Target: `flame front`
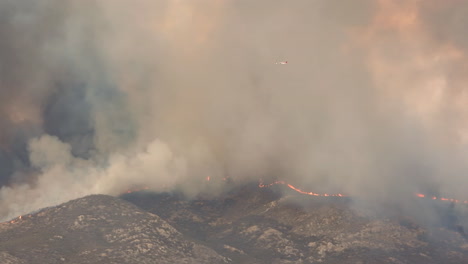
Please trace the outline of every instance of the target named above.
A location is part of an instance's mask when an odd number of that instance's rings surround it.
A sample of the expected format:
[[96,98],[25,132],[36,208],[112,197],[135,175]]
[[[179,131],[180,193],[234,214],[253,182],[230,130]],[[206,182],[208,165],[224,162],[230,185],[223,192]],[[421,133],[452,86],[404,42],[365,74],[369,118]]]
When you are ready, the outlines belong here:
[[[258,184],[258,188],[267,188],[271,187],[275,185],[283,185],[296,192],[303,195],[313,196],[320,197],[349,197],[349,195],[345,195],[341,193],[332,194],[324,193],[317,193],[303,190],[291,184],[281,180],[275,181],[266,185],[263,181],[264,180],[260,180]],[[414,196],[418,198],[427,198],[429,199],[462,204],[468,204],[468,200],[461,200],[450,198],[440,197],[434,196],[430,196],[420,193],[415,193]],[[145,188],[133,189],[129,189],[125,192],[128,194],[136,192],[144,191],[148,191],[150,187],[143,187]],[[211,179],[210,175],[205,178],[205,182],[209,182]],[[228,178],[223,178],[224,182]],[[19,215],[19,220],[23,219]]]
[[[319,193],[305,191],[294,186],[284,181],[275,181],[269,184],[264,184],[262,180],[260,180],[258,186],[261,188],[267,188],[276,185],[284,185],[300,194],[312,196],[327,197],[349,197],[349,196],[339,193],[335,194]],[[439,197],[433,196],[428,198],[435,200],[445,201],[455,203],[459,203],[468,204],[468,200],[463,201],[451,198]],[[429,197],[425,195],[420,193],[415,193],[415,196],[419,198],[424,198]]]
[[261,179],[258,186],[261,188],[272,187],[270,186],[277,185],[284,185],[293,190],[301,194],[312,196],[331,197],[346,197],[346,196],[340,193],[336,194],[329,194],[325,193],[321,194],[317,193],[304,191],[284,181],[276,181],[272,183],[268,184],[264,184],[262,180]]

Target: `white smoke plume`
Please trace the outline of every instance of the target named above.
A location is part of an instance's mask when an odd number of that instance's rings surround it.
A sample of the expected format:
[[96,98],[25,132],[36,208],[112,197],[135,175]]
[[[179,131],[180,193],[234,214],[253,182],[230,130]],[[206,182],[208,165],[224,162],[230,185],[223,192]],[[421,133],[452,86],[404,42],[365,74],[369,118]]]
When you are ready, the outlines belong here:
[[[76,0],[7,1],[0,2],[0,145],[1,184],[0,215],[4,219],[92,193],[118,194],[132,187],[147,187],[156,191],[179,189],[192,196],[202,191],[217,192],[223,188],[220,183],[207,186],[204,178],[221,179],[228,177],[239,183],[260,179],[281,179],[314,191],[335,191],[379,201],[398,200],[419,192],[468,200],[467,155],[467,60],[468,39],[464,33],[468,15],[468,2],[455,0],[361,1],[300,0],[289,1],[251,0],[135,0],[80,1]],[[274,64],[287,59],[288,65]]]

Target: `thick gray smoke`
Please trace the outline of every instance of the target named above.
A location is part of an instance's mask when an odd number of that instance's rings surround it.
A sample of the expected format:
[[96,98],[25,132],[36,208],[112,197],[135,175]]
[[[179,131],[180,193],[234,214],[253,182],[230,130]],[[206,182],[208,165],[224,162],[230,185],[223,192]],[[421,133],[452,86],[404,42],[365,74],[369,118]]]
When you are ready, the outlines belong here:
[[[298,0],[294,1],[248,0],[150,1],[6,0],[0,3],[0,181],[0,215],[5,218],[92,193],[118,194],[130,188],[148,187],[156,191],[178,189],[192,196],[204,190],[215,193],[223,188],[223,178],[228,177],[238,183],[262,179],[281,179],[313,191],[340,192],[377,201],[400,200],[419,192],[468,200],[467,155],[468,130],[466,124],[468,99],[464,90],[468,80],[467,39],[464,33],[468,15],[468,4],[464,1],[369,1]],[[282,60],[290,61],[287,65],[275,65]]]

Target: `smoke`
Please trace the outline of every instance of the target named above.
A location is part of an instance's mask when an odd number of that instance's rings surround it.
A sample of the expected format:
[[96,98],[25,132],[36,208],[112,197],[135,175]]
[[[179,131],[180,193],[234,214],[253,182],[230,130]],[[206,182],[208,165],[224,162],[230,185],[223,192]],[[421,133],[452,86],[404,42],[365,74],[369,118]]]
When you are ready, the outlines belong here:
[[[223,178],[228,177],[238,183],[260,179],[280,179],[314,191],[335,191],[366,198],[375,202],[402,199],[418,192],[467,200],[466,156],[467,132],[466,124],[468,99],[464,90],[468,78],[466,58],[468,43],[463,33],[468,5],[463,1],[341,1],[201,0],[196,2],[171,0],[104,1],[52,0],[37,1],[25,0],[0,2],[0,184],[0,215],[6,218],[92,193],[118,194],[132,187],[148,187],[156,191],[178,189],[192,195],[202,192],[218,192],[223,189]],[[289,60],[288,65],[274,65],[280,60]],[[208,184],[203,180],[208,176],[216,182]]]

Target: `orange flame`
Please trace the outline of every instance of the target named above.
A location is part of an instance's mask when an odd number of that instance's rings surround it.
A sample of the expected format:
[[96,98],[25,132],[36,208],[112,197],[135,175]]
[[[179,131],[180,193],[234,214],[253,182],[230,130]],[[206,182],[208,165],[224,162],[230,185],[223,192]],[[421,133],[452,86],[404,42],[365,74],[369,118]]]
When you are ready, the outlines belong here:
[[[300,189],[284,181],[276,181],[269,184],[264,184],[262,180],[260,180],[258,186],[261,188],[265,188],[270,187],[274,185],[284,185],[293,190],[301,194],[312,196],[329,197],[347,197],[347,196],[340,193],[334,194],[329,194],[325,193],[321,194],[320,193],[308,192]],[[434,200],[446,201],[454,203],[459,203],[468,204],[468,200],[466,201],[461,201],[456,199],[440,197],[432,196],[431,199]],[[416,193],[415,196],[420,198],[424,198],[427,196],[425,195],[420,193]]]
[[[267,188],[276,185],[284,185],[300,194],[312,196],[323,197],[349,197],[340,193],[334,194],[329,194],[325,193],[321,194],[320,193],[308,192],[300,189],[284,181],[275,181],[265,185],[261,179],[258,184],[258,188]],[[415,196],[419,198],[428,198],[434,200],[446,201],[454,203],[459,203],[468,204],[468,200],[463,200],[465,201],[450,198],[438,197],[434,196],[430,197],[420,193],[415,193]],[[145,190],[149,190],[149,187],[146,187],[138,189],[129,189],[124,193],[128,193],[128,194]],[[9,222],[13,223],[17,222],[15,218]],[[210,181],[210,175],[205,178],[208,181]],[[22,221],[22,214],[17,219]],[[222,179],[225,181],[229,178],[226,177]],[[29,219],[33,215],[28,215]]]
[[262,183],[264,182],[260,181],[258,186],[261,188],[270,187],[274,185],[284,185],[293,190],[301,194],[313,196],[330,197],[346,197],[346,196],[340,193],[336,194],[328,194],[326,193],[322,194],[311,192],[304,191],[290,184],[283,181],[276,181],[267,185],[266,185]]
[[145,188],[133,189],[128,189],[125,193],[129,194],[131,193],[147,190],[149,190],[149,187],[143,187]]

